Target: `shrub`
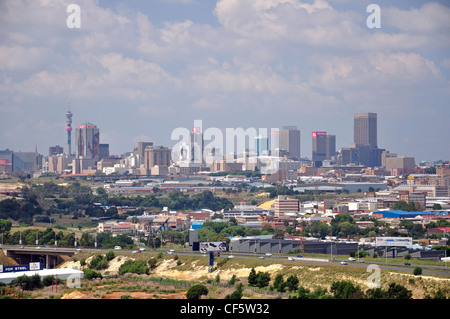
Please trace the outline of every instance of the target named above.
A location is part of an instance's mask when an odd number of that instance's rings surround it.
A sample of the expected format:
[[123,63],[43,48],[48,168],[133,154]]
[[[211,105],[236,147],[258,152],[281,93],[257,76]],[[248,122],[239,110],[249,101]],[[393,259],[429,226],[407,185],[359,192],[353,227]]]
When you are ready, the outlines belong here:
[[43,284],[41,280],[39,275],[37,274],[31,276],[24,275],[21,276],[16,278],[16,279],[11,282],[11,285],[19,285],[25,290],[31,290],[44,287],[43,286]]
[[84,278],[88,280],[98,278],[102,279],[103,278],[101,274],[100,273],[95,271],[91,269],[87,269],[85,270],[84,271]]
[[413,274],[417,276],[422,274],[422,268],[420,267],[415,267],[413,271]]
[[206,286],[199,284],[193,286],[187,291],[186,296],[187,299],[200,299],[201,296],[204,295],[206,296],[208,294],[208,290]]
[[126,273],[147,274],[149,273],[149,266],[147,266],[146,262],[142,261],[138,261],[128,260],[125,263],[120,266],[119,270],[119,274],[122,275]]
[[294,275],[290,275],[287,279],[286,281],[286,285],[289,291],[294,291],[298,289],[299,281],[299,279]]
[[115,258],[115,255],[113,251],[109,251],[106,255],[107,262],[108,261],[109,261]]
[[152,270],[157,267],[157,259],[155,258],[150,258],[147,262],[147,263],[149,266],[151,270]]
[[106,269],[108,265],[108,261],[106,257],[101,255],[97,255],[93,257],[90,263],[89,268],[95,270],[99,270]]

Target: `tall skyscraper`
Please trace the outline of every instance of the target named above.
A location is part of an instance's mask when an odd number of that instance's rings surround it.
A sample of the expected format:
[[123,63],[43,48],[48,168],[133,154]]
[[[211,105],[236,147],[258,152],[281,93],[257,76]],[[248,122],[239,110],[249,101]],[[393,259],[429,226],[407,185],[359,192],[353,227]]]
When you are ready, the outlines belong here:
[[352,163],[357,164],[361,164],[370,167],[380,166],[382,162],[381,157],[384,149],[379,149],[377,145],[377,113],[358,113],[354,115],[354,142],[352,143],[350,148],[343,148],[341,152],[341,157],[340,162],[344,165]]
[[204,149],[204,142],[202,128],[198,126],[194,126],[196,127],[192,127],[192,130],[190,134],[190,150],[191,154],[190,155],[191,163],[197,163],[202,164],[204,161],[203,155]]
[[301,145],[300,140],[300,130],[295,126],[284,126],[279,132],[279,144],[280,150],[285,150],[288,154],[288,158],[300,158],[301,153],[300,149]]
[[336,156],[336,136],[327,134],[326,139],[326,159],[329,160],[334,156]]
[[327,133],[324,131],[313,131],[312,134],[312,159],[316,166],[321,166],[322,161],[327,159]]
[[377,113],[358,113],[354,115],[354,144],[366,144],[370,146],[370,148],[377,148]]
[[70,110],[70,106],[69,104],[69,108],[66,114],[66,120],[67,142],[68,148],[67,150],[69,158],[71,157],[71,140],[72,122],[72,117],[73,115]]
[[260,136],[262,135],[255,137],[255,152],[257,156],[268,155],[269,147],[269,138],[266,136]]
[[88,159],[99,160],[99,147],[100,143],[99,134],[99,130],[95,124],[89,123],[82,124],[84,125],[79,125],[76,129],[75,135],[76,139],[76,159]]

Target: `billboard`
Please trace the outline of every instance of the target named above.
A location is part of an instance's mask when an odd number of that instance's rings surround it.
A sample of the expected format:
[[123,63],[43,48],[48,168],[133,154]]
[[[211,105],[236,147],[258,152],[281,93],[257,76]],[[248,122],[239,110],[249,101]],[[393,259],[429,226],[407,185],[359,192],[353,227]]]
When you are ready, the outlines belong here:
[[325,137],[327,134],[327,132],[325,131],[313,131],[312,134],[312,138]]
[[375,242],[376,246],[392,246],[397,247],[401,246],[404,247],[408,246],[412,246],[412,237],[376,237]]
[[218,251],[226,251],[226,242],[224,241],[213,241],[209,242],[200,242],[199,247],[199,251],[203,253],[207,252]]
[[44,265],[38,262],[32,262],[32,263],[21,265],[12,266],[8,266],[0,265],[0,273],[13,272],[31,271],[38,270],[42,270]]

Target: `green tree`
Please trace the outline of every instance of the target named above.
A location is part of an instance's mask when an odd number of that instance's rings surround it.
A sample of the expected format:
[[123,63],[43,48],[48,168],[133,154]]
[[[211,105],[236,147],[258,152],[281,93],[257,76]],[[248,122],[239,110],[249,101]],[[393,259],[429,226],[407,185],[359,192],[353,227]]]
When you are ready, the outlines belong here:
[[270,282],[270,274],[267,272],[258,272],[257,277],[257,283],[256,285],[258,288],[262,288],[268,286]]
[[236,288],[234,292],[230,294],[225,296],[225,299],[228,299],[237,300],[242,298],[243,289],[243,285],[244,284],[240,283],[236,285]]
[[84,279],[90,280],[91,279],[99,278],[102,279],[102,275],[98,272],[89,268],[84,270]]
[[207,295],[209,291],[208,291],[207,287],[201,284],[197,284],[189,288],[186,294],[186,298],[189,299],[200,299],[202,295]]
[[411,299],[412,297],[412,291],[409,290],[405,287],[401,285],[395,283],[391,283],[389,286],[387,293],[387,298],[390,299]]
[[0,219],[0,233],[10,232],[12,226],[12,222],[8,220],[2,219]]
[[361,288],[357,285],[350,281],[343,280],[341,281],[334,281],[331,286],[330,290],[334,294],[335,298],[340,299],[359,299],[360,296],[361,298],[362,292]]
[[296,291],[298,288],[299,283],[299,279],[295,275],[291,275],[287,278],[286,283],[286,285],[289,291]]
[[284,282],[283,275],[281,274],[277,274],[274,280],[273,286],[275,290],[279,292],[285,292],[286,282]]
[[413,271],[413,274],[416,276],[421,275],[423,270],[422,269],[421,267],[415,267]]
[[257,276],[256,272],[254,268],[252,268],[248,276],[248,284],[251,286],[256,286],[257,282]]

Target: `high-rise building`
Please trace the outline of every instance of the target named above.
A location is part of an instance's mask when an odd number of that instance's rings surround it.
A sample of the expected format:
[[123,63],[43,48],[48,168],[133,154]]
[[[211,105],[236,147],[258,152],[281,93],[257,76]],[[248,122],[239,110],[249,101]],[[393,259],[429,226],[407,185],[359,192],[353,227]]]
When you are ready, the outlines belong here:
[[145,149],[145,154],[144,165],[145,169],[150,170],[151,170],[152,167],[157,166],[169,166],[171,163],[171,157],[172,149],[161,146],[155,147],[147,146]]
[[255,152],[257,156],[268,155],[269,147],[269,139],[267,136],[263,136],[259,135],[260,136],[255,137]]
[[62,149],[64,148],[58,145],[55,146],[53,146],[49,147],[49,156],[61,154],[63,154],[64,150]]
[[313,131],[312,134],[312,161],[315,162],[315,166],[320,166],[322,165],[322,161],[327,159],[327,132],[323,131]]
[[201,127],[192,127],[192,130],[190,134],[190,157],[191,163],[197,163],[201,164],[204,162],[203,155],[204,149],[204,145],[203,132],[201,131]]
[[326,137],[326,159],[329,160],[333,157],[336,156],[336,136],[327,134]]
[[99,130],[96,125],[90,123],[86,123],[82,125],[79,125],[76,129],[75,135],[76,141],[76,159],[88,159],[99,160],[99,151],[100,145]]
[[73,114],[70,111],[70,105],[69,108],[66,114],[66,122],[67,142],[67,146],[68,146],[67,150],[69,158],[71,157],[71,140],[72,122],[72,118]]
[[144,151],[145,153],[145,148],[148,146],[153,146],[153,142],[138,142],[138,153],[143,160],[145,154]]
[[289,158],[294,158],[299,159],[301,154],[300,147],[301,147],[300,138],[300,130],[295,126],[284,126],[279,132],[279,140],[280,150],[285,150]]
[[354,115],[354,144],[368,144],[372,148],[377,148],[377,113],[358,113]]
[[99,156],[98,160],[105,159],[103,158],[108,158],[110,154],[109,153],[109,144],[99,144]]
[[379,149],[377,145],[377,113],[358,113],[354,115],[354,142],[352,143],[350,148],[343,148],[341,152],[341,165],[352,164],[361,164],[370,167],[381,166],[383,149]]

